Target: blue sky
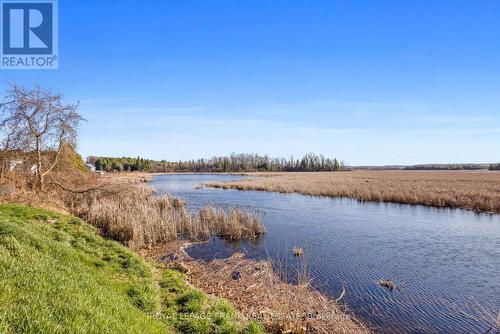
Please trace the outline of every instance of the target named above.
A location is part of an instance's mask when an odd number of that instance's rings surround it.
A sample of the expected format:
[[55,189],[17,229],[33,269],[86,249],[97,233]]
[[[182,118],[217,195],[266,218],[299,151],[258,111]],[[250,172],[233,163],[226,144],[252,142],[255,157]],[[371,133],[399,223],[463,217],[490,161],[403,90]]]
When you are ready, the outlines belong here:
[[59,34],[60,62],[58,71],[0,71],[0,88],[3,92],[10,81],[29,85],[36,81],[53,90],[63,92],[68,101],[81,101],[81,112],[87,121],[82,127],[78,149],[83,155],[140,156],[157,159],[178,160],[229,154],[233,152],[253,152],[285,157],[312,152],[338,157],[353,165],[500,161],[500,1],[430,1],[296,1],[292,0],[198,1],[91,1],[59,0]]

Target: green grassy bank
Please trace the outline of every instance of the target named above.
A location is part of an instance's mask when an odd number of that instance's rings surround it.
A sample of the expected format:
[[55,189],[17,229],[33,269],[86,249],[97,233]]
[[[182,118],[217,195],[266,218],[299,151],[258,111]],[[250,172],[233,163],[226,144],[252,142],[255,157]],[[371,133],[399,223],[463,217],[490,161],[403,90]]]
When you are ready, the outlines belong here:
[[92,226],[75,217],[61,215],[54,212],[17,205],[0,205],[0,333],[229,333],[262,333],[260,326],[254,323],[241,325],[233,308],[224,301],[211,298],[187,285],[182,274],[169,270],[154,268],[140,257],[118,243],[101,238]]

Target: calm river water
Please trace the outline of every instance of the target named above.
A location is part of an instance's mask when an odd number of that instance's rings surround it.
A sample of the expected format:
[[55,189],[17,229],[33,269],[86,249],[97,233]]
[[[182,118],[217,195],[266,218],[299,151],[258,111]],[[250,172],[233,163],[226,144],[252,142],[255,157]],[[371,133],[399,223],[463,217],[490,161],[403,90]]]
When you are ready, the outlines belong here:
[[[209,260],[215,257],[226,257],[236,251],[245,251],[250,258],[274,258],[295,246],[302,246],[307,256],[313,286],[332,297],[338,296],[344,286],[346,290],[345,302],[352,313],[378,332],[385,333],[485,333],[494,322],[500,309],[500,215],[477,214],[462,210],[429,208],[421,206],[357,202],[353,200],[312,197],[296,194],[284,194],[265,192],[213,189],[209,188],[195,189],[196,184],[212,181],[234,180],[241,177],[229,175],[183,175],[158,175],[152,183],[158,193],[169,193],[187,200],[191,209],[196,209],[208,203],[226,206],[249,207],[260,211],[269,233],[258,241],[231,243],[216,239],[190,248],[189,252],[193,257]],[[392,291],[378,286],[377,280],[391,278],[397,287]],[[290,254],[290,264],[294,260]]]

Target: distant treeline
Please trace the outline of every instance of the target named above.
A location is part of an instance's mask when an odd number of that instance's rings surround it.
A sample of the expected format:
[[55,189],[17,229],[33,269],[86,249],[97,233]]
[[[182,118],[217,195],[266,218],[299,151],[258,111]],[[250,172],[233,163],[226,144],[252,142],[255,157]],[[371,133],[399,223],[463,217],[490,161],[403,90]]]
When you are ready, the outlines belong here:
[[[407,170],[475,170],[488,169],[488,165],[486,164],[474,164],[468,163],[466,164],[428,164],[416,165],[408,166],[403,169]],[[491,170],[491,165],[490,168]]]
[[500,163],[495,163],[497,164],[490,164],[489,168],[487,169],[492,170],[500,170]]
[[88,158],[88,163],[95,165],[97,170],[109,172],[114,171],[133,171],[156,172],[254,172],[258,171],[267,172],[302,171],[340,171],[348,169],[344,163],[335,158],[325,158],[324,156],[311,153],[304,156],[300,159],[271,158],[265,155],[251,154],[233,154],[227,156],[215,157],[208,159],[203,159],[173,162],[164,160],[160,161],[150,160],[139,157],[135,158],[121,157],[123,158],[103,157],[98,157],[92,156]]
[[141,157],[134,158],[124,157],[120,158],[108,157],[96,157],[92,156],[87,159],[88,163],[95,165],[96,170],[109,172],[114,171],[144,171],[146,172],[151,170],[151,167],[154,161],[141,158]]

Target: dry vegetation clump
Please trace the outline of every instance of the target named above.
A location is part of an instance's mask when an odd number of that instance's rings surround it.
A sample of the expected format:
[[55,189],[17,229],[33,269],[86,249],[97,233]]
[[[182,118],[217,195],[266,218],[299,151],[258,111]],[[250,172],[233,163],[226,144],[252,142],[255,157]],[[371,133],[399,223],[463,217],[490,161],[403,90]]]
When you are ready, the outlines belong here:
[[155,178],[151,173],[139,172],[121,172],[119,173],[111,173],[103,174],[101,177],[105,180],[110,183],[117,184],[137,184],[146,183],[151,181]]
[[270,261],[258,261],[246,259],[243,254],[235,254],[227,259],[219,259],[208,262],[193,259],[184,252],[183,247],[177,243],[172,246],[167,245],[149,250],[149,256],[154,256],[173,268],[182,268],[191,283],[208,293],[229,300],[246,318],[257,320],[271,333],[286,333],[295,334],[318,333],[369,333],[370,331],[353,317],[347,314],[337,302],[326,297],[313,289],[307,284],[294,285],[284,282],[275,271]]
[[156,198],[146,189],[142,188],[138,188],[133,190],[114,193],[104,194],[100,193],[92,195],[76,207],[78,214],[83,217],[90,223],[98,227],[105,236],[123,243],[133,249],[137,249],[149,245],[173,240],[176,236],[176,221],[172,221],[175,217],[172,208],[172,201],[168,198]]
[[243,211],[238,208],[231,208],[227,211],[221,208],[217,208],[212,206],[206,206],[198,212],[195,220],[198,225],[210,227],[211,230],[216,231],[219,236],[224,238],[233,240],[248,239],[254,239],[266,232],[259,216],[255,212],[249,211]]
[[481,212],[500,213],[500,173],[496,172],[444,171],[433,172],[427,171],[358,171],[354,172],[344,172],[294,173],[283,173],[272,176],[226,182],[210,183],[206,186],[230,189],[269,191],[287,193],[299,193],[307,195],[350,198],[363,201],[386,202],[423,205],[436,207],[461,208]]
[[72,196],[71,207],[73,212],[99,228],[108,237],[121,242],[131,248],[136,249],[153,246],[180,238],[196,241],[204,241],[216,236],[229,239],[253,239],[264,233],[265,229],[259,216],[254,212],[244,212],[237,208],[233,208],[228,211],[212,206],[206,206],[199,211],[194,213],[189,212],[184,201],[168,196],[157,197],[151,188],[139,185],[121,184],[116,181],[97,191]]

